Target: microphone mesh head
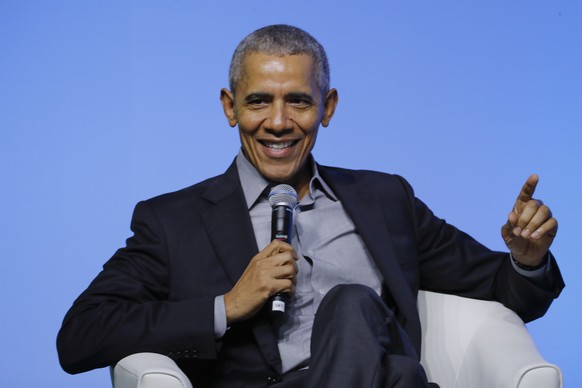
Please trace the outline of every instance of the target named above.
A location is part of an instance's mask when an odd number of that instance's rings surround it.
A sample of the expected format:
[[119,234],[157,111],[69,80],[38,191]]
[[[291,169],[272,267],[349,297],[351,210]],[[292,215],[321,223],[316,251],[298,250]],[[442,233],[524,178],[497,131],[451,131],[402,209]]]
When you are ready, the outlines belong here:
[[289,185],[285,184],[279,184],[271,189],[268,197],[269,199],[269,204],[273,207],[280,205],[287,206],[293,209],[298,203],[298,197],[296,192],[294,188]]

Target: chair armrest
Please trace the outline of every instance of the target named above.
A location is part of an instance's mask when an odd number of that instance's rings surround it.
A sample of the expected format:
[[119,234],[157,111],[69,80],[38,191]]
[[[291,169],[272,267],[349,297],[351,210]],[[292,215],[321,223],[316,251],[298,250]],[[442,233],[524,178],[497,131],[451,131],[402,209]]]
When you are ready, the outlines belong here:
[[443,388],[471,387],[476,388],[562,388],[562,375],[558,367],[545,361],[537,349],[529,333],[520,318],[512,311],[497,302],[476,300],[450,295],[421,291],[419,295],[418,304],[421,320],[423,340],[421,360],[430,380],[437,383]]
[[113,386],[115,388],[192,388],[190,381],[173,360],[166,356],[153,353],[137,353],[124,358],[111,370]]

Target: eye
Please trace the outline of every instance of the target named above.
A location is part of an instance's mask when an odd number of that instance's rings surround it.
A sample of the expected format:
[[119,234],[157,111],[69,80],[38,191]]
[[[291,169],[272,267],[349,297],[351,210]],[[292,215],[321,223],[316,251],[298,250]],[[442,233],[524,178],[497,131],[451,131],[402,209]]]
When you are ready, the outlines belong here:
[[312,105],[312,101],[310,99],[304,98],[294,98],[289,100],[289,104],[297,108],[307,108],[311,106]]
[[248,102],[249,105],[258,106],[265,105],[267,102],[265,100],[261,99],[253,99],[249,101]]
[[245,103],[248,107],[253,108],[257,108],[257,109],[265,106],[271,102],[272,98],[271,96],[261,93],[254,93],[246,97],[245,99]]

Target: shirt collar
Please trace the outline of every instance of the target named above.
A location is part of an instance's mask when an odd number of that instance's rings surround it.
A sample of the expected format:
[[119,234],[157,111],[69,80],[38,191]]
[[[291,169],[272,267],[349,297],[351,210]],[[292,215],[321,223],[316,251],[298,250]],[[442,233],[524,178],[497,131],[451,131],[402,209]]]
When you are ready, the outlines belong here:
[[[241,184],[245,197],[248,209],[251,209],[259,200],[262,196],[267,197],[269,188],[274,184],[264,178],[245,156],[241,148],[236,158],[236,163]],[[312,156],[309,162],[312,167],[312,177],[309,184],[309,195],[312,195],[318,190],[322,191],[327,197],[336,202],[337,198],[331,189],[320,175],[316,164]]]
[[312,167],[312,177],[310,181],[309,188],[309,195],[314,199],[314,195],[318,190],[324,193],[327,197],[333,201],[337,201],[338,200],[336,196],[332,190],[329,186],[323,179],[319,173],[317,164],[312,157],[311,159]]

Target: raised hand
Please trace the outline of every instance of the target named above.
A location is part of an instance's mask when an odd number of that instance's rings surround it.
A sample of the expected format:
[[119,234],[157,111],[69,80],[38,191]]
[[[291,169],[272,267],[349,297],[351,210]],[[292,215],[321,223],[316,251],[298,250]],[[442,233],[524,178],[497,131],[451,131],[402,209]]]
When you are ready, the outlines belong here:
[[551,210],[540,200],[532,198],[540,177],[535,174],[532,174],[524,184],[510,213],[506,224],[502,226],[501,233],[504,240],[507,246],[516,260],[523,265],[533,267],[537,266],[542,263],[556,235],[558,227],[557,219],[553,218]]
[[291,245],[279,240],[274,240],[253,258],[233,288],[224,296],[227,320],[228,324],[249,318],[257,312],[270,297],[277,293],[293,293],[295,288],[296,276],[298,270],[296,262],[298,258],[296,253]]

